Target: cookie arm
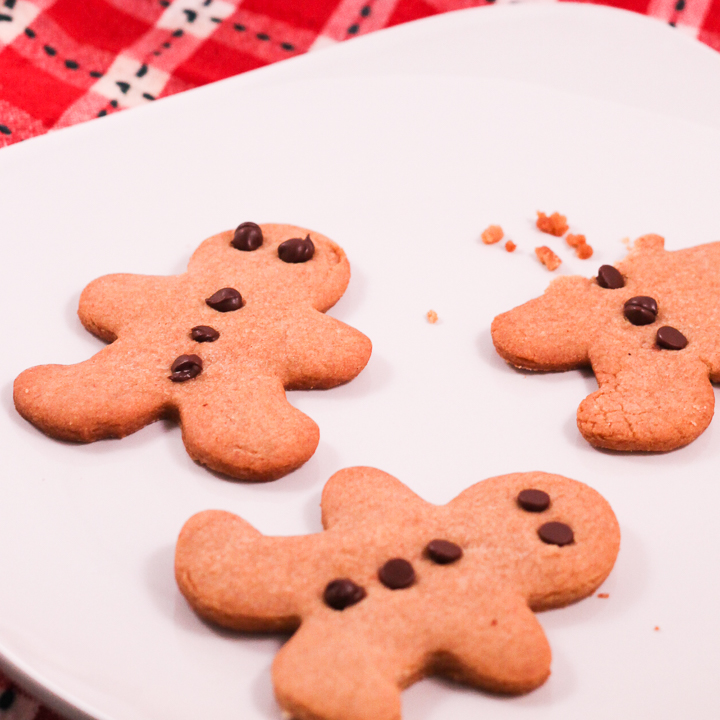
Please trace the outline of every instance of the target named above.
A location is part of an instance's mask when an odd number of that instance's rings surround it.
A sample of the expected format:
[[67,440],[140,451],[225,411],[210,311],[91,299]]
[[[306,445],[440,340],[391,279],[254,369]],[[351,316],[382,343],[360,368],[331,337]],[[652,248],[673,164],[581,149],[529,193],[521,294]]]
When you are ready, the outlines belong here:
[[594,298],[591,291],[592,281],[578,276],[558,278],[551,283],[544,295],[496,317],[492,322],[491,333],[496,350],[501,357],[514,366],[531,370],[556,371],[578,368],[589,364],[588,352],[592,330]]
[[73,365],[47,365],[30,368],[17,377],[14,383],[14,401],[17,411],[26,419],[48,435],[59,439],[80,442],[90,442],[104,438],[123,437],[162,417],[167,400],[161,383],[152,371],[153,361],[151,357],[140,354],[135,346],[117,340],[86,361]]
[[286,339],[285,387],[289,389],[325,389],[334,387],[350,381],[360,373],[369,360],[372,349],[371,341],[357,330],[336,319],[308,307],[304,311],[293,314],[285,323]]
[[174,401],[179,411],[183,440],[190,457],[211,469],[239,479],[251,481],[269,481],[283,476],[300,466],[312,456],[319,441],[319,431],[316,424],[287,401],[282,384],[276,377],[239,376],[236,367],[228,367],[215,376],[211,375],[211,368],[195,382],[178,385]]
[[[495,585],[490,578],[483,578],[481,572],[450,592],[446,589],[444,601],[434,597],[435,602],[427,608],[433,620],[436,648],[429,661],[428,672],[489,691],[514,694],[528,692],[541,685],[550,674],[551,650],[541,626],[521,597],[509,593],[505,587]],[[473,603],[471,598],[482,598],[481,602]]]
[[175,555],[175,574],[178,587],[195,611],[204,618],[225,627],[246,631],[291,631],[298,627],[307,592],[306,584],[312,575],[314,549],[319,539],[317,535],[293,537],[266,537],[241,518],[225,511],[209,510],[194,515],[186,522],[179,535]]
[[712,418],[714,410],[714,394],[707,364],[685,351],[660,350],[655,348],[634,350],[631,355],[624,349],[616,351],[606,348],[598,348],[590,359],[600,388],[580,404],[577,414],[577,425],[584,438],[594,446],[623,451],[666,451],[681,447],[695,439],[706,429]]
[[79,300],[78,315],[85,328],[95,335],[109,342],[114,341],[125,328],[133,324],[144,314],[153,315],[153,305],[164,302],[164,298],[170,298],[176,278],[127,274],[113,274],[98,278],[85,287]]

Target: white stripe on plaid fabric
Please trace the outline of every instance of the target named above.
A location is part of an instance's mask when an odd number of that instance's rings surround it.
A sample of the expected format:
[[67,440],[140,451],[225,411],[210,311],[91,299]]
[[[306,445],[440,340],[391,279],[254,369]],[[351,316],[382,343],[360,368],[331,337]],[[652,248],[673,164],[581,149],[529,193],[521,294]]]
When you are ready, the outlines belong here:
[[40,11],[35,5],[25,0],[17,0],[13,3],[6,2],[0,6],[0,47],[12,43],[36,17]]
[[119,106],[126,108],[135,107],[153,101],[162,91],[169,79],[170,75],[150,65],[144,64],[121,53],[104,75],[91,87],[92,91],[110,100],[116,101]]
[[342,0],[337,7],[323,28],[312,49],[318,49],[318,43],[320,36],[334,41],[340,41],[383,28],[391,16],[399,0]]
[[204,39],[210,36],[217,28],[218,24],[235,12],[236,8],[233,4],[220,0],[175,0],[166,10],[157,22],[157,27],[162,28],[173,29],[181,27],[196,37]]

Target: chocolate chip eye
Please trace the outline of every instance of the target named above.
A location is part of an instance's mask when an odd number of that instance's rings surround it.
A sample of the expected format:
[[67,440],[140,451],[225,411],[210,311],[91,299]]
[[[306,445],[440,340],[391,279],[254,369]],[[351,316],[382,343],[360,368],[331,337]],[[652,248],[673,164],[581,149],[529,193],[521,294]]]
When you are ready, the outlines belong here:
[[174,361],[171,367],[171,375],[168,377],[174,382],[183,382],[197,377],[202,371],[203,366],[201,358],[196,355],[192,354],[190,355],[181,355]]
[[566,524],[558,522],[549,522],[542,525],[537,531],[540,538],[545,544],[553,544],[561,547],[569,544],[574,541],[574,534],[571,528]]
[[314,245],[308,234],[304,240],[300,238],[294,238],[281,243],[278,248],[278,255],[283,262],[290,263],[303,263],[308,261],[313,257],[315,250]]
[[443,565],[452,563],[460,559],[463,554],[462,548],[458,545],[452,542],[440,539],[434,539],[426,546],[425,551],[428,557],[435,563]]
[[206,304],[212,308],[220,312],[227,312],[234,311],[242,307],[243,303],[242,298],[239,292],[233,288],[224,288],[219,290],[210,297],[205,300]]
[[378,575],[381,583],[390,589],[403,589],[408,587],[414,583],[415,579],[415,573],[413,567],[407,560],[400,558],[394,558],[386,562],[380,569]]
[[687,338],[679,331],[669,326],[663,326],[657,332],[656,337],[656,341],[659,347],[670,350],[682,350],[687,346],[688,342]]
[[618,289],[624,287],[625,283],[622,275],[617,269],[610,265],[603,265],[598,269],[597,281],[600,286],[606,289]]
[[190,333],[191,339],[199,343],[216,341],[220,336],[219,332],[212,327],[200,325],[192,328]]
[[646,296],[637,296],[627,300],[624,306],[624,317],[634,325],[639,326],[650,324],[655,322],[658,311],[658,305],[654,298]]
[[520,492],[517,497],[517,504],[524,510],[530,512],[543,512],[550,506],[550,498],[548,494],[543,491],[535,489],[525,489]]
[[324,602],[330,607],[336,610],[342,610],[359,602],[366,597],[366,592],[364,588],[358,585],[351,580],[346,578],[340,578],[330,582],[325,589],[323,596]]
[[231,245],[235,248],[242,251],[253,251],[260,247],[263,243],[263,235],[260,226],[252,222],[245,222],[236,227]]

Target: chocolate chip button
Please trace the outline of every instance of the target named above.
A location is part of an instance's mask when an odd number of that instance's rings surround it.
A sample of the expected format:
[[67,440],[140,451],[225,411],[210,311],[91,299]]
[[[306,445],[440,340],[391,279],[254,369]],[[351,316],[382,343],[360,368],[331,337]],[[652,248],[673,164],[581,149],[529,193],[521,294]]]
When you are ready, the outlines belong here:
[[210,297],[205,300],[206,304],[212,308],[220,312],[227,312],[234,311],[242,307],[243,303],[242,298],[239,292],[233,288],[224,288],[219,290]]
[[323,596],[324,602],[330,607],[336,610],[342,610],[359,602],[366,597],[366,592],[364,588],[358,585],[351,580],[346,578],[340,578],[330,582],[325,589]]
[[462,548],[458,545],[452,542],[441,539],[434,539],[426,547],[426,553],[429,558],[436,563],[443,565],[452,563],[460,559],[463,554]]
[[199,325],[201,326],[196,326],[191,329],[191,339],[197,342],[213,342],[219,338],[220,336],[219,332],[210,326]]
[[517,495],[517,504],[524,510],[530,512],[543,512],[550,506],[550,498],[548,494],[543,491],[535,489],[524,489]]
[[657,344],[662,348],[670,350],[682,350],[687,346],[688,342],[687,338],[679,331],[672,327],[668,326],[663,326],[657,331],[656,340]]
[[409,587],[415,580],[415,573],[413,567],[407,560],[400,558],[395,558],[386,562],[380,569],[378,575],[381,582],[390,589],[401,589]]
[[600,286],[606,289],[618,289],[624,287],[625,283],[624,279],[620,272],[614,267],[610,265],[603,265],[598,269],[597,281]]
[[171,375],[168,377],[174,382],[183,382],[195,378],[202,372],[203,364],[201,358],[196,355],[192,354],[190,355],[181,355],[174,361],[171,367]]
[[639,326],[650,324],[656,321],[658,310],[657,302],[652,297],[644,296],[637,296],[627,300],[624,306],[624,317],[634,325]]
[[573,542],[574,538],[574,534],[571,528],[566,524],[558,522],[549,522],[542,525],[537,531],[540,538],[544,543],[557,545],[562,547]]
[[252,222],[245,222],[236,227],[231,245],[235,248],[242,251],[251,251],[255,250],[261,246],[263,242],[263,235],[260,226]]
[[308,234],[304,240],[300,238],[294,238],[281,243],[278,248],[278,255],[283,262],[290,263],[303,263],[308,261],[313,257],[315,250],[314,245]]

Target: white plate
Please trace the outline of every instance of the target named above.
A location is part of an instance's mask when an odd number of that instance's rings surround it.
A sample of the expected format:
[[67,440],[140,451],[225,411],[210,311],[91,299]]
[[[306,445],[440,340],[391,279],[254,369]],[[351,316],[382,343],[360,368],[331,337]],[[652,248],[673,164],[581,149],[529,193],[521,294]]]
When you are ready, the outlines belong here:
[[[720,658],[720,522],[720,419],[688,448],[666,455],[623,455],[594,451],[575,428],[575,407],[596,386],[592,374],[577,372],[531,376],[510,370],[493,352],[488,332],[492,316],[542,292],[551,277],[533,258],[532,247],[546,243],[562,249],[563,271],[588,273],[625,255],[621,239],[652,231],[664,234],[671,249],[719,239],[717,189],[720,185],[720,57],[655,21],[594,6],[504,6],[452,14],[368,37],[166,100],[160,103],[10,147],[0,153],[3,338],[0,642],[5,665],[66,711],[111,720],[277,719],[268,668],[282,639],[217,632],[196,619],[175,588],[172,570],[174,540],[183,522],[198,510],[217,506],[239,513],[267,534],[305,533],[320,530],[319,496],[326,479],[339,468],[363,463],[386,469],[431,501],[444,502],[478,479],[511,471],[543,469],[589,482],[611,501],[623,529],[622,551],[602,598],[540,615],[554,652],[553,674],[544,687],[522,698],[498,698],[430,679],[403,694],[405,720],[491,718],[716,718],[719,705],[715,684]],[[174,425],[159,423],[123,440],[79,446],[51,441],[19,418],[11,405],[11,379],[31,364],[84,360],[102,344],[83,331],[74,313],[84,284],[107,272],[170,273],[181,271],[195,246],[210,234],[248,220],[293,222],[325,233],[346,248],[354,271],[348,292],[331,313],[365,332],[375,343],[371,363],[356,381],[334,391],[291,394],[291,401],[317,421],[323,436],[317,453],[305,467],[274,484],[246,485],[223,480],[190,462]],[[535,209],[562,210],[597,250],[591,261],[582,261],[532,227]],[[478,243],[479,231],[498,222],[520,246],[514,254]],[[431,307],[441,316],[436,326],[424,320]]]

